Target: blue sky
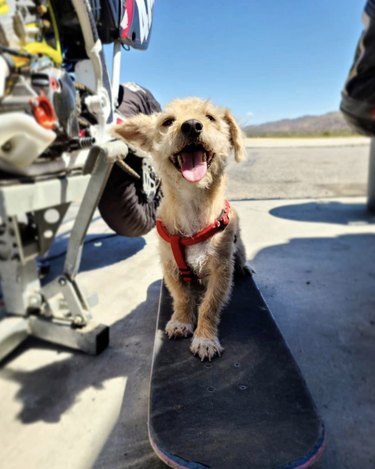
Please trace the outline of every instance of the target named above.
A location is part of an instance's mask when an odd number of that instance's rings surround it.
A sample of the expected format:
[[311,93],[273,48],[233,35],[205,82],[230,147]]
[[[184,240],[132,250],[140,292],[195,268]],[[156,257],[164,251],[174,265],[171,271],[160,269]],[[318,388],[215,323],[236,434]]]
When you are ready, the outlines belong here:
[[230,108],[241,124],[251,123],[255,124],[285,118],[292,118],[307,114],[321,114],[338,108],[341,90],[353,58],[354,50],[362,28],[361,17],[364,3],[360,0],[155,0],[153,29],[148,51],[123,51],[121,81],[135,81],[149,88],[162,105],[174,98],[194,95],[212,99],[216,103]]

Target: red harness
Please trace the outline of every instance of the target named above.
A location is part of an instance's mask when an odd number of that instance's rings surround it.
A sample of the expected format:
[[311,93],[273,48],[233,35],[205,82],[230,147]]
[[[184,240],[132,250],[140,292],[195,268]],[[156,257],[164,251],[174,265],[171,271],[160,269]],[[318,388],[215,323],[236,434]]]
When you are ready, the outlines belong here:
[[188,283],[197,278],[191,270],[186,261],[185,254],[185,247],[200,243],[205,241],[217,233],[225,229],[229,222],[230,204],[226,199],[225,201],[225,206],[220,216],[215,221],[205,228],[192,236],[186,237],[170,234],[162,223],[160,219],[156,219],[156,227],[159,235],[166,241],[171,244],[172,251],[182,279],[184,282]]

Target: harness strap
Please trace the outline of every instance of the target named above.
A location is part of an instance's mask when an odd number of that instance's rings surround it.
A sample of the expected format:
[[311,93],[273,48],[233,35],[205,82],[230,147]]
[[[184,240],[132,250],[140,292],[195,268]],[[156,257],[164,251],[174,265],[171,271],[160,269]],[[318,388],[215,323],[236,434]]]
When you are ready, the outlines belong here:
[[185,252],[185,247],[200,243],[205,241],[217,233],[225,229],[229,222],[229,215],[231,207],[230,206],[229,201],[225,200],[225,206],[219,217],[212,223],[202,230],[190,237],[185,237],[177,235],[171,235],[164,226],[160,219],[156,219],[156,227],[159,235],[167,242],[171,244],[171,248],[182,279],[183,281],[188,283],[195,279],[196,275],[191,270],[186,261]]

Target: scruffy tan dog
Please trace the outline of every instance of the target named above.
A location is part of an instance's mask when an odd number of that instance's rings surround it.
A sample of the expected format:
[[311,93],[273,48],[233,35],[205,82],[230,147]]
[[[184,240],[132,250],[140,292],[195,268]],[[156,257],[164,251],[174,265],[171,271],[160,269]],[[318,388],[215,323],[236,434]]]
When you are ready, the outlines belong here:
[[223,350],[218,338],[219,315],[230,295],[234,268],[244,272],[246,259],[245,250],[240,237],[238,216],[224,197],[225,181],[224,170],[231,151],[238,162],[243,158],[245,149],[241,131],[229,111],[215,106],[211,102],[196,98],[174,100],[159,114],[148,116],[140,114],[126,121],[114,130],[129,143],[153,154],[161,178],[164,197],[159,208],[157,226],[160,237],[160,252],[165,282],[173,298],[173,314],[166,326],[166,332],[169,338],[186,337],[194,333],[190,351],[204,360],[220,355]]

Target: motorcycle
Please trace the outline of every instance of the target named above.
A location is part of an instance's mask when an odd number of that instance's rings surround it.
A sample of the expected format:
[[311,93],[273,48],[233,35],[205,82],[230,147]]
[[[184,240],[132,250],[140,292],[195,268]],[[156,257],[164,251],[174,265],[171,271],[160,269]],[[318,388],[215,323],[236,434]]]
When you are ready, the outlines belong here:
[[[148,49],[152,24],[154,0],[0,0],[0,272],[2,299],[5,315],[1,321],[5,333],[0,348],[0,359],[19,344],[28,334],[95,354],[108,345],[108,326],[92,325],[90,308],[76,281],[86,232],[97,205],[110,227],[112,219],[124,221],[113,229],[121,235],[141,236],[154,226],[156,209],[162,196],[159,181],[147,157],[112,137],[110,127],[124,118],[117,110],[122,48]],[[81,200],[69,239],[63,273],[44,285],[35,261],[46,255],[69,206],[79,196]],[[113,44],[112,75],[110,80],[103,47]],[[114,207],[121,212],[113,216],[107,212]],[[100,205],[102,194],[105,204]]]
[[[0,170],[7,174],[32,177],[75,170],[83,166],[90,148],[95,144],[99,145],[112,137],[107,132],[111,125],[122,120],[117,110],[122,47],[129,47],[144,50],[149,46],[154,0],[3,0],[0,5]],[[153,225],[159,198],[157,177],[148,159],[136,159],[133,164],[136,174],[126,162],[121,166],[132,178],[122,181],[131,196],[132,206],[123,208],[122,218],[130,218],[123,226],[138,228],[120,230],[122,234],[134,236],[145,234]],[[112,80],[109,79],[103,48],[106,44],[113,44]],[[103,215],[110,225],[112,218],[104,209]]]
[[[119,87],[121,48],[125,46],[141,49],[148,48],[152,22],[153,0],[3,0],[0,4],[0,169],[11,174],[36,175],[61,169],[63,160],[68,168],[77,158],[77,151],[108,140],[107,129],[116,119],[117,92]],[[112,71],[112,80],[110,81],[103,51],[103,44],[114,44]]]

